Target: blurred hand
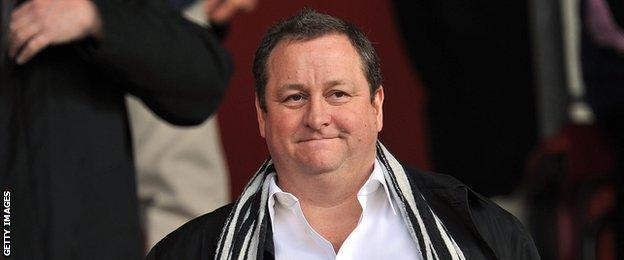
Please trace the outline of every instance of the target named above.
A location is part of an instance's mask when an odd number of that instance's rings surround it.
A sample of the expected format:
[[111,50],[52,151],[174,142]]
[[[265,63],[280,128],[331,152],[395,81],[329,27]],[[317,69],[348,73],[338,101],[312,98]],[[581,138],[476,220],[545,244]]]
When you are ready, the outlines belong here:
[[17,64],[23,64],[49,45],[61,44],[84,38],[88,36],[101,37],[101,21],[96,6],[89,0],[29,0],[13,11],[11,15],[9,41],[9,54],[11,58],[15,58]]
[[249,12],[253,10],[257,4],[257,0],[207,0],[205,6],[205,11],[211,23],[224,24],[228,22],[235,15],[240,11]]

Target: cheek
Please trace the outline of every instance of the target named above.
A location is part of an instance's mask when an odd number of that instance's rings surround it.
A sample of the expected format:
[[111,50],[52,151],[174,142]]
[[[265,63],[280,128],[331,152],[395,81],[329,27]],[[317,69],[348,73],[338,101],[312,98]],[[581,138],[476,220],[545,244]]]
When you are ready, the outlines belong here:
[[352,136],[357,143],[367,143],[371,141],[370,139],[376,139],[377,131],[377,125],[375,116],[365,112],[345,111],[339,114],[335,118],[338,120],[335,120],[338,128],[343,132],[345,132]]
[[267,127],[267,131],[269,132],[269,135],[277,137],[286,138],[293,135],[296,131],[299,124],[298,121],[298,116],[290,114],[283,113],[269,119]]

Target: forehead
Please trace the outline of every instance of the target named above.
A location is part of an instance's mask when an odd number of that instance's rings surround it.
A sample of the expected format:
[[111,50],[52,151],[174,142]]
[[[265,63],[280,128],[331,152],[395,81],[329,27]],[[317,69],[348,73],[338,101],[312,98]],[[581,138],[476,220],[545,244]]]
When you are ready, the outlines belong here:
[[323,77],[332,76],[365,78],[362,68],[362,63],[358,53],[347,36],[340,34],[330,34],[307,40],[295,40],[285,39],[279,42],[273,50],[267,60],[267,73],[269,86],[272,81],[295,80],[300,80],[306,77]]

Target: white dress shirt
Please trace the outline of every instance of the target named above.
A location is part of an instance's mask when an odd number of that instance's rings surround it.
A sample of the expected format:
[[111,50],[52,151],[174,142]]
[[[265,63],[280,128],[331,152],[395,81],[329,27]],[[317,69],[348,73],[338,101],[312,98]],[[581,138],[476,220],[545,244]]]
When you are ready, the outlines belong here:
[[335,252],[331,243],[316,232],[307,221],[301,209],[299,201],[293,194],[282,191],[277,185],[274,175],[266,180],[269,184],[269,211],[272,226],[276,260],[288,259],[422,259],[418,244],[411,238],[400,214],[394,204],[389,193],[382,168],[377,160],[375,160],[373,172],[359,191],[357,196],[362,209],[362,214],[356,227],[346,239],[339,250]]

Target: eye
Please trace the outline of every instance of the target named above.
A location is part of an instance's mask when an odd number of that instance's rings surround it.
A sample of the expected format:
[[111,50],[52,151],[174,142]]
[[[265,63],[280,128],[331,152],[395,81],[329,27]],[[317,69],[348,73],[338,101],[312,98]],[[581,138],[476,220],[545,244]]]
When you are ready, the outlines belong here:
[[296,102],[300,101],[304,99],[303,95],[299,94],[294,94],[289,96],[283,101],[286,102]]
[[287,96],[282,100],[282,104],[287,107],[293,108],[297,108],[303,106],[308,98],[305,93],[303,93],[299,92],[299,93],[292,94]]
[[341,98],[347,95],[345,94],[347,93],[341,92],[334,92],[332,95],[337,98]]
[[348,102],[348,101],[351,96],[347,93],[343,91],[334,91],[328,94],[330,95],[326,98],[330,101],[328,102],[337,103],[343,103]]

